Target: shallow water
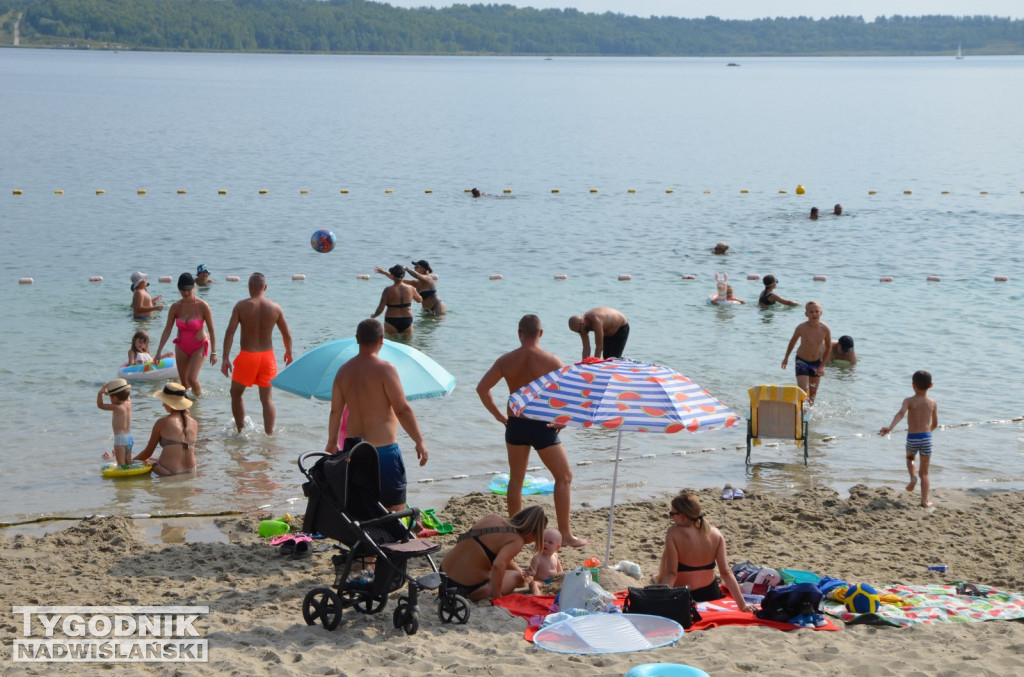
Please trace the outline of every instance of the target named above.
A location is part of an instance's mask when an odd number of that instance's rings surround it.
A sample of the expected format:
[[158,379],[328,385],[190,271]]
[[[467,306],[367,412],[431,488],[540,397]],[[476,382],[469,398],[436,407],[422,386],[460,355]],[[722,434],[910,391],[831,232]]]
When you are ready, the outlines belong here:
[[[1024,82],[1024,59],[750,59],[738,70],[712,59],[501,59],[112,53],[0,50],[0,113],[11,131],[0,140],[0,301],[6,317],[0,336],[0,403],[8,414],[0,423],[0,519],[102,513],[200,513],[278,505],[301,495],[295,457],[325,446],[328,406],[277,392],[278,432],[266,438],[255,392],[245,398],[254,425],[238,435],[232,425],[226,379],[209,364],[202,370],[205,395],[192,410],[202,425],[197,478],[101,480],[98,456],[112,444],[109,415],[95,408],[95,393],[123,361],[136,324],[128,315],[130,272],[172,276],[206,262],[219,282],[199,292],[212,306],[219,340],[244,286],[223,279],[261,269],[290,323],[297,355],[325,340],[347,336],[375,307],[386,279],[357,280],[375,267],[428,258],[451,312],[441,320],[420,317],[412,342],[459,379],[450,397],[413,403],[432,455],[426,468],[409,465],[410,503],[437,507],[448,495],[487,490],[488,473],[507,469],[501,428],[479,404],[474,385],[498,354],[515,346],[518,317],[536,311],[545,323],[544,345],[567,361],[579,358],[580,342],[565,326],[567,316],[601,304],[623,309],[632,326],[627,355],[675,367],[745,416],[749,385],[794,380],[778,367],[802,309],[710,308],[714,272],[727,272],[739,298],[755,303],[762,284],[746,275],[774,273],[786,298],[820,301],[834,335],[854,335],[860,363],[855,369],[829,369],[813,411],[810,467],[792,444],[754,450],[755,466],[745,469],[742,428],[699,435],[624,435],[619,490],[626,499],[727,482],[772,491],[809,485],[904,484],[902,433],[883,440],[873,434],[895,414],[917,368],[933,371],[940,423],[932,469],[934,488],[1024,488],[1023,370],[1014,342],[1021,333],[1023,149],[1014,142]],[[606,503],[616,436],[569,430],[562,437],[576,468],[574,502]],[[133,433],[141,446],[160,410],[145,387],[135,388]],[[309,235],[320,226],[334,229],[340,245],[326,256],[309,248]],[[810,205],[826,210],[842,201],[847,215],[808,221]],[[707,251],[719,239],[731,243],[730,255],[715,258]],[[163,315],[143,325],[158,340]],[[463,192],[473,185],[489,194],[475,201]],[[173,284],[153,287],[173,300]]]

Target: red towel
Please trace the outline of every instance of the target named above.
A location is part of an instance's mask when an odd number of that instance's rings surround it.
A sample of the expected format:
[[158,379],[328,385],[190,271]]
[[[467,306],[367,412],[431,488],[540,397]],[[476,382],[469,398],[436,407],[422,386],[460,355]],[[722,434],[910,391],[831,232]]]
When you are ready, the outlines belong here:
[[[750,612],[740,612],[731,598],[727,597],[713,602],[700,603],[702,620],[694,624],[688,631],[703,630],[727,625],[752,626],[766,626],[785,631],[797,629],[795,625],[761,619]],[[550,613],[555,600],[555,596],[536,596],[517,594],[509,594],[493,600],[493,604],[506,609],[514,615],[522,617],[528,621],[535,616],[543,616]],[[534,635],[541,625],[529,625],[524,634],[524,639],[531,642]],[[841,630],[829,618],[825,618],[826,625],[813,630],[832,631]],[[621,606],[628,594],[627,590],[616,593],[616,604]]]

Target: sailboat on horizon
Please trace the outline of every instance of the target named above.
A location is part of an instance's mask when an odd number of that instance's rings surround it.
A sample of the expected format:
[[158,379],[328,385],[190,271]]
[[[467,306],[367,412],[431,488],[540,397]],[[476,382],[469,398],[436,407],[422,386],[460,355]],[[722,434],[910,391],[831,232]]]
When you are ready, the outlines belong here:
[[961,60],[964,58],[962,53],[961,44],[958,43],[958,48],[957,52],[956,57],[957,60]]

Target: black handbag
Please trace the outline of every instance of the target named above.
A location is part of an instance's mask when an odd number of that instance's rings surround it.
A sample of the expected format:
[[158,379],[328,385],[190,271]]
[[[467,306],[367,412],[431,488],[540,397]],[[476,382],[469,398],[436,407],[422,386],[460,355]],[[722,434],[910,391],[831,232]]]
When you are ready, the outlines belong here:
[[691,596],[689,586],[673,587],[662,584],[644,586],[643,588],[629,586],[628,593],[623,609],[624,613],[656,615],[668,618],[677,622],[685,629],[689,629],[693,623],[702,620]]

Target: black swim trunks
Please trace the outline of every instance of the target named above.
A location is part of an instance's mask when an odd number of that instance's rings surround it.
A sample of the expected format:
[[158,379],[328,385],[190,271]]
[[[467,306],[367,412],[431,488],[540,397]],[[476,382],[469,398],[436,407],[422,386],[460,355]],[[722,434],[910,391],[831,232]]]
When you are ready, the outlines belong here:
[[557,429],[548,427],[548,422],[518,417],[510,417],[506,423],[505,439],[506,443],[512,445],[528,445],[539,451],[560,443]]
[[605,336],[603,343],[603,358],[622,357],[629,334],[629,325],[627,321],[614,334]]
[[384,322],[392,326],[399,333],[403,332],[413,324],[413,317],[397,316],[385,317]]
[[813,378],[819,377],[818,371],[821,364],[821,360],[809,361],[804,360],[799,357],[795,357],[795,366],[796,376],[807,376]]

